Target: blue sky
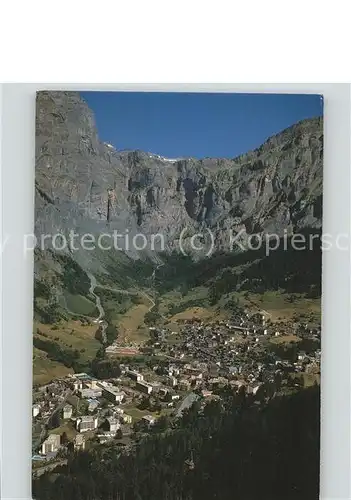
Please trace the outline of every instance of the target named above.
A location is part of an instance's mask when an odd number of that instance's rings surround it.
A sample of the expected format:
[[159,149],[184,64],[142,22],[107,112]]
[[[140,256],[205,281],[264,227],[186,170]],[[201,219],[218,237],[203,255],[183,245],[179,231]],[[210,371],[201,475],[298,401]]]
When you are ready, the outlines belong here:
[[94,113],[100,139],[113,145],[118,149],[138,149],[172,158],[184,156],[205,157],[224,157],[231,158],[260,146],[267,138],[302,119],[322,115],[323,109],[322,98],[318,95],[296,94],[245,94],[134,92],[80,92]]

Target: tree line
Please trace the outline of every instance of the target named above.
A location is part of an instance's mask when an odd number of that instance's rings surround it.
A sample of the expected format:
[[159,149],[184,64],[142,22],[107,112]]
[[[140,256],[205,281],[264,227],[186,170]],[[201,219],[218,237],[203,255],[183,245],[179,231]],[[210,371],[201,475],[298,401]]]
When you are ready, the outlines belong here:
[[281,395],[260,403],[242,390],[237,395],[228,389],[223,389],[221,401],[211,401],[201,409],[201,403],[197,402],[169,427],[163,425],[160,432],[153,433],[143,439],[133,448],[123,450],[115,444],[100,446],[71,456],[66,465],[42,476],[33,482],[33,496],[38,500],[210,500],[217,498],[223,500],[318,500],[319,493],[319,386],[308,388],[289,394]]

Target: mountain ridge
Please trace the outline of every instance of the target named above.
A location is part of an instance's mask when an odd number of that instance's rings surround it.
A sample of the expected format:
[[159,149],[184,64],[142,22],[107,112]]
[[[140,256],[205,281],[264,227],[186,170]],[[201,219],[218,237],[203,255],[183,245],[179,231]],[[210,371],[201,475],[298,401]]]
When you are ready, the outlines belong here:
[[[66,234],[71,230],[98,235],[102,232],[129,232],[131,237],[140,233],[148,236],[162,232],[165,238],[167,252],[179,251],[179,236],[186,227],[188,243],[191,235],[209,228],[215,237],[215,252],[228,250],[228,231],[263,234],[273,232],[280,237],[287,228],[294,232],[307,228],[320,229],[322,213],[322,176],[323,142],[322,118],[305,119],[269,138],[259,147],[233,159],[213,158],[184,158],[167,161],[161,156],[139,151],[120,151],[99,140],[93,113],[78,92],[44,91],[37,93],[36,152],[35,233],[39,241],[42,234]],[[155,252],[148,249],[141,252],[132,248],[111,252],[78,250],[73,252],[69,248],[62,251],[85,271],[95,272],[101,279],[108,279],[111,270],[120,266],[127,270],[133,267],[135,261],[159,262]],[[51,249],[50,257],[47,250],[35,254],[35,277],[40,280],[47,275],[47,270],[55,274],[62,272],[55,256],[61,253]],[[201,259],[203,254],[194,256]]]

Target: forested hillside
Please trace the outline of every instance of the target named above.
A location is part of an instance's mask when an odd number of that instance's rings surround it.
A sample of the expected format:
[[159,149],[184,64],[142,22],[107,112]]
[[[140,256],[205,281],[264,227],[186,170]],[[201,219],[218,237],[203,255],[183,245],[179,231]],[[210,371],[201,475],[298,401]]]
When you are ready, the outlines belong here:
[[311,500],[318,499],[319,469],[319,387],[314,387],[290,394],[276,397],[267,402],[261,403],[243,392],[233,396],[233,392],[222,393],[222,402],[211,401],[201,411],[199,403],[195,403],[172,428],[165,431],[165,426],[156,427],[152,435],[142,440],[134,450],[122,451],[115,443],[70,456],[67,466],[58,467],[55,474],[44,475],[34,483],[33,494],[35,499],[70,500],[209,500],[217,498],[223,500]]

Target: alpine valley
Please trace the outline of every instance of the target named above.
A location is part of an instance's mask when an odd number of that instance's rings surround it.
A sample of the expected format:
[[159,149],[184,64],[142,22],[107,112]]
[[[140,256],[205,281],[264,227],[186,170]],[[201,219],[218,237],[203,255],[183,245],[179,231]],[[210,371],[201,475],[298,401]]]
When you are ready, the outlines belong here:
[[161,151],[124,150],[120,144],[111,145],[99,139],[93,113],[79,92],[43,91],[37,93],[35,191],[35,250],[33,354],[33,498],[40,500],[315,500],[319,498],[321,311],[321,253],[323,165],[323,117],[307,118],[272,136],[256,149],[234,158],[164,157]]

